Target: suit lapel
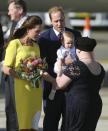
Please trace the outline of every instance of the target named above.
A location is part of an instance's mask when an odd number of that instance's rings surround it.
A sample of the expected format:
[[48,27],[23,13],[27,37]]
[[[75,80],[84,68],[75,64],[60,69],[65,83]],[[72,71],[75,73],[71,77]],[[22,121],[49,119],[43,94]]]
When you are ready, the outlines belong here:
[[53,29],[54,28],[51,28],[50,33],[50,39],[53,41],[58,41],[58,38],[55,33]]

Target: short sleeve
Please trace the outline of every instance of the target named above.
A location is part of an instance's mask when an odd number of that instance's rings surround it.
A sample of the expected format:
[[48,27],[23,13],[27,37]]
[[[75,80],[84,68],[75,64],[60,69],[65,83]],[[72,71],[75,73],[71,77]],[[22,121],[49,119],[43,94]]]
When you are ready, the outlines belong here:
[[61,48],[57,50],[57,56],[59,59],[63,59],[64,57],[62,53]]
[[79,66],[74,63],[73,63],[69,65],[68,65],[64,71],[63,70],[64,75],[65,75],[72,79],[72,80],[78,78],[80,75],[80,70]]
[[17,46],[16,48],[17,42],[14,40],[10,41],[10,42],[7,48],[6,47],[6,52],[4,61],[4,65],[9,66],[13,66],[15,61],[16,54]]

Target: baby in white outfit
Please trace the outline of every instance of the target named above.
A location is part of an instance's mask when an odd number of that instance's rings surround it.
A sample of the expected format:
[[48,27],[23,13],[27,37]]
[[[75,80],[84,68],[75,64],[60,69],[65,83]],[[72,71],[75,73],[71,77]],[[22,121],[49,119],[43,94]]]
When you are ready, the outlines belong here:
[[63,70],[64,68],[65,70],[66,65],[64,61],[66,57],[69,57],[67,56],[71,57],[71,58],[74,62],[76,60],[76,56],[74,44],[74,36],[71,32],[67,31],[65,31],[64,33],[63,31],[62,45],[61,46],[57,51],[57,60],[54,66],[54,72],[58,74],[56,75],[61,75]]
[[[67,31],[63,32],[61,41],[62,43],[61,47],[57,50],[57,60],[54,65],[54,72],[59,76],[61,75],[63,71],[66,67],[65,60],[66,57],[70,57],[71,59],[71,63],[76,60],[76,56],[74,44],[74,36],[71,32]],[[56,91],[53,87],[52,85],[52,89],[49,96],[49,99],[52,100],[54,99],[54,94],[55,96]]]

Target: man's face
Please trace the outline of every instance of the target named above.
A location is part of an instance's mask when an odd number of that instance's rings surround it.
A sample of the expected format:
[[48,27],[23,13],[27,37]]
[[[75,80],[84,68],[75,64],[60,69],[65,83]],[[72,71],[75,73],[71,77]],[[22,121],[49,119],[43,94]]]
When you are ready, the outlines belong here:
[[16,7],[15,3],[13,2],[9,4],[8,10],[8,14],[10,17],[12,21],[19,21],[20,17],[21,19],[22,11],[24,11],[20,8]]
[[58,30],[56,31],[61,32],[64,28],[65,24],[64,20],[64,16],[61,12],[57,11],[59,12],[55,12],[51,14],[51,22],[55,30]]

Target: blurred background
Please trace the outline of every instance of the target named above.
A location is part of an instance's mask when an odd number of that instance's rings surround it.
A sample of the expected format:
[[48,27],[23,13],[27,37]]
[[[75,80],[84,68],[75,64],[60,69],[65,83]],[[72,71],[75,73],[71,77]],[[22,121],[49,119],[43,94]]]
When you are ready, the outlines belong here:
[[[108,27],[108,9],[107,4],[108,6],[108,1],[106,0],[85,0],[81,1],[77,0],[63,0],[65,1],[59,0],[54,1],[48,0],[29,0],[25,0],[27,4],[28,9],[28,13],[29,15],[36,14],[40,16],[43,19],[44,23],[44,27],[47,28],[50,26],[50,22],[49,17],[47,12],[48,10],[51,6],[58,5],[63,6],[64,10],[65,10],[66,18],[66,24],[71,27],[74,28],[78,28],[82,29],[85,23],[84,24],[84,20],[87,16],[90,17],[90,23],[92,28],[99,29],[105,29],[105,31]],[[0,20],[2,24],[4,33],[8,30],[11,23],[10,22],[9,18],[7,14],[8,8],[8,0],[0,0]]]
[[[72,28],[79,30],[82,34],[84,36],[88,36],[96,39],[97,41],[97,46],[95,50],[95,54],[98,61],[104,66],[106,73],[104,83],[100,92],[103,102],[103,109],[101,117],[98,123],[97,130],[95,131],[108,131],[108,83],[108,0],[25,0],[27,4],[28,10],[28,15],[38,15],[42,18],[43,22],[44,22],[43,27],[44,30],[48,29],[51,25],[47,10],[51,7],[57,5],[63,6],[65,13],[66,21],[66,26]],[[4,35],[4,39],[5,38],[9,36],[9,32],[8,30],[10,29],[11,23],[9,16],[7,15],[8,11],[8,0],[0,0],[0,22],[1,22]],[[4,103],[4,98],[2,97],[2,93],[1,93],[0,94],[0,131],[5,131],[5,122]],[[41,122],[40,127],[42,127],[42,123]],[[0,88],[0,93],[1,91],[1,89]]]

